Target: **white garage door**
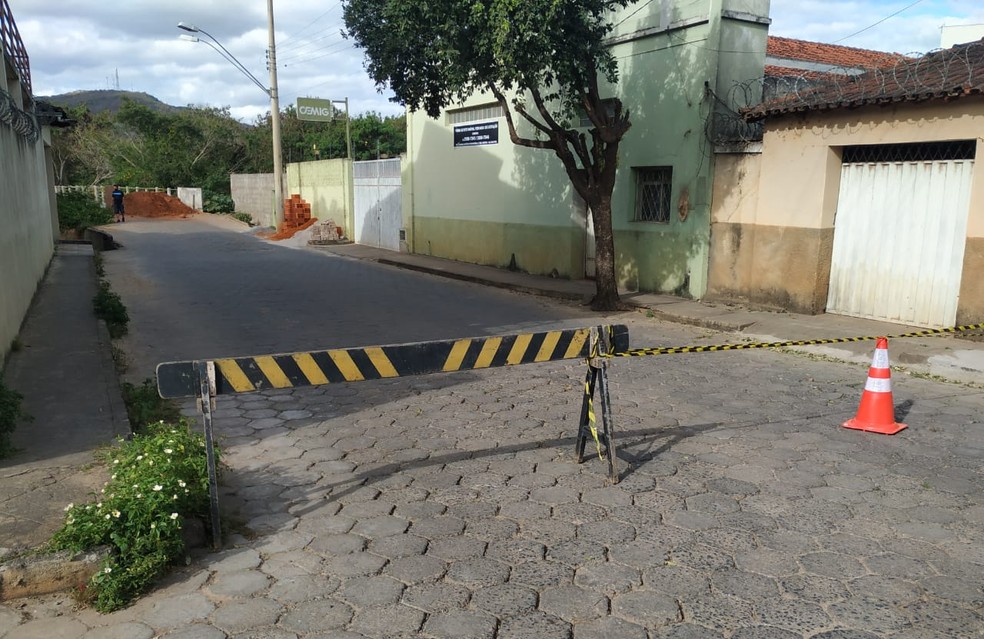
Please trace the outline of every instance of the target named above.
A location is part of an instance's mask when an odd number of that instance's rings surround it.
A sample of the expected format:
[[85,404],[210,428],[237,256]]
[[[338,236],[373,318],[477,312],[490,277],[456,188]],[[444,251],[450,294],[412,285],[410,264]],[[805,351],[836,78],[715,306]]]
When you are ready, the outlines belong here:
[[400,229],[402,225],[402,195],[401,160],[397,158],[384,160],[353,162],[354,204],[354,239],[356,243],[397,251],[400,249]]
[[[938,157],[973,155],[973,146],[966,143],[946,143],[930,145],[888,145],[876,147],[849,147],[866,150],[862,154],[845,152],[835,224],[827,312],[928,327],[949,327],[955,322],[965,245],[973,159],[905,159],[929,153]],[[929,151],[915,152],[910,147],[928,147]],[[881,155],[890,161],[877,161]]]

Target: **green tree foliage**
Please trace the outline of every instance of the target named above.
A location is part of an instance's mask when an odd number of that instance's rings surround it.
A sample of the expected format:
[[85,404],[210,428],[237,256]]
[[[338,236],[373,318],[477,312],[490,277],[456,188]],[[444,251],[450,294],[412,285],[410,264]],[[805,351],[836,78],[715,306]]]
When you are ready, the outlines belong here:
[[[244,124],[233,118],[227,108],[191,107],[163,113],[127,99],[116,115],[106,112],[92,115],[83,106],[70,109],[71,116],[78,122],[74,127],[54,131],[53,143],[57,184],[118,184],[165,187],[189,186],[203,188],[205,199],[218,208],[229,208],[228,202],[230,173],[268,173],[272,171],[272,144],[269,114],[250,124]],[[347,157],[344,113],[331,123],[299,122],[292,106],[282,113],[284,160],[294,162]],[[405,118],[366,113],[351,120],[353,154],[357,160],[399,156],[406,148]]]
[[113,215],[111,211],[94,200],[90,192],[67,192],[57,194],[57,209],[59,226],[62,231],[73,230],[80,234],[85,228],[106,224],[112,221]]
[[[592,210],[596,237],[597,291],[592,307],[602,311],[618,306],[611,221],[611,202],[620,141],[630,127],[629,114],[618,97],[603,98],[601,82],[616,83],[618,72],[617,63],[606,43],[615,10],[627,6],[628,0],[345,0],[344,15],[348,34],[366,51],[368,72],[379,85],[391,87],[399,100],[412,110],[422,109],[435,118],[442,109],[478,92],[490,92],[504,109],[510,137],[514,144],[553,151],[560,159],[575,190]],[[591,122],[590,130],[579,130],[569,124],[583,113]],[[531,133],[522,135],[515,120],[522,119]]]

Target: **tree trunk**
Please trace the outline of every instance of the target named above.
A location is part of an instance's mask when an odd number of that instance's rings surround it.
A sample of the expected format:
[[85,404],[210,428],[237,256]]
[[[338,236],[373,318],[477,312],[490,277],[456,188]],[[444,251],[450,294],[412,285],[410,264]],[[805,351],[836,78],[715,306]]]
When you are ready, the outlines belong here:
[[612,222],[611,195],[607,197],[603,196],[595,203],[590,204],[593,220],[596,247],[595,262],[595,272],[596,294],[591,303],[591,309],[598,311],[611,311],[618,310],[620,303],[617,287],[617,276],[615,268],[615,255]]

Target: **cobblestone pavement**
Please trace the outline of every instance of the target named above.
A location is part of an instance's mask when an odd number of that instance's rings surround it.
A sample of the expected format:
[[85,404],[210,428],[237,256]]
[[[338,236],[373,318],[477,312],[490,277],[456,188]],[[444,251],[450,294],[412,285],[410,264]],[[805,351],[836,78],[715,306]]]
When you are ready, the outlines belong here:
[[570,362],[219,398],[215,424],[224,442],[224,520],[236,530],[222,553],[203,555],[126,611],[104,616],[78,609],[64,596],[24,600],[0,607],[0,636],[8,638],[167,639],[517,638],[630,639],[920,639],[984,637],[984,504],[982,396],[979,389],[896,375],[894,399],[910,428],[891,438],[839,428],[856,411],[866,368],[771,352],[757,351],[618,360],[611,367],[622,482],[610,487],[601,460],[573,463],[573,437],[584,369]]

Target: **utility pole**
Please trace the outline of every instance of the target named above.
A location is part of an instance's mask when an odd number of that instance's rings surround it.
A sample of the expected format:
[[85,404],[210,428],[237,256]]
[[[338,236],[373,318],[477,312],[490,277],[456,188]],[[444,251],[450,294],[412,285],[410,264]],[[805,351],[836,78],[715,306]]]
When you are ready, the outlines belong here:
[[276,55],[273,0],[267,0],[268,17],[269,55],[271,116],[273,155],[274,187],[274,195],[273,226],[279,228],[283,220],[284,203],[283,182],[283,172],[281,140],[281,126],[278,91]]

